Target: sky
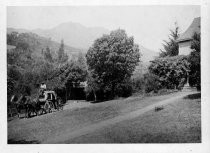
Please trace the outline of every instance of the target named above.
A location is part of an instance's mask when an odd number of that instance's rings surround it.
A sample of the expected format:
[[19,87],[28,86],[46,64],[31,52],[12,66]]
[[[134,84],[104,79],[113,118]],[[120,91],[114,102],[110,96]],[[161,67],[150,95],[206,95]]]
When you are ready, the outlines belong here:
[[76,22],[88,27],[103,27],[109,30],[114,30],[120,28],[125,30],[129,36],[134,36],[134,42],[154,51],[158,52],[162,47],[163,40],[167,40],[170,33],[169,30],[175,28],[174,24],[176,21],[180,29],[181,33],[185,31],[191,23],[195,17],[200,17],[200,6],[196,5],[172,5],[170,6],[146,5],[144,6],[44,6],[11,6],[7,7],[7,27],[17,28],[32,29],[38,29],[36,28],[47,29],[52,28],[62,23],[69,22]]

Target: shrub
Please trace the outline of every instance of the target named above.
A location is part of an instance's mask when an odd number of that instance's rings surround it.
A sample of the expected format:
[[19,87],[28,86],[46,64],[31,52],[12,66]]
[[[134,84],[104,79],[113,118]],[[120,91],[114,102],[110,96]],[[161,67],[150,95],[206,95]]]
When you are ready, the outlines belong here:
[[183,81],[184,82],[185,82],[189,71],[189,63],[187,60],[187,56],[176,56],[172,57],[158,58],[153,61],[149,67],[150,74],[151,73],[157,76],[158,76],[160,83],[163,88],[170,89],[177,89],[184,85]]
[[145,87],[145,82],[144,77],[137,77],[133,79],[132,84],[133,92],[140,92],[144,91]]
[[116,92],[115,90],[117,96],[120,97],[128,97],[132,95],[133,87],[132,89],[132,84],[131,80],[127,80],[122,83],[117,85],[116,90],[115,88]]
[[154,91],[155,93],[159,92],[157,91],[162,88],[161,84],[159,80],[159,77],[157,75],[150,73],[148,73],[144,75],[145,87],[145,92],[148,93],[152,91]]

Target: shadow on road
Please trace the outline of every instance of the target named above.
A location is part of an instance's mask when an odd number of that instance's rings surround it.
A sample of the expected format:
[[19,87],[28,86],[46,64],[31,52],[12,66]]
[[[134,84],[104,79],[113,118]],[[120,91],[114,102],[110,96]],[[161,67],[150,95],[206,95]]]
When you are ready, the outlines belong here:
[[39,141],[35,140],[29,141],[23,140],[19,140],[9,139],[8,142],[8,144],[36,144],[41,143]]
[[201,93],[194,93],[196,94],[191,94],[184,97],[184,99],[191,99],[189,100],[200,99],[201,97]]

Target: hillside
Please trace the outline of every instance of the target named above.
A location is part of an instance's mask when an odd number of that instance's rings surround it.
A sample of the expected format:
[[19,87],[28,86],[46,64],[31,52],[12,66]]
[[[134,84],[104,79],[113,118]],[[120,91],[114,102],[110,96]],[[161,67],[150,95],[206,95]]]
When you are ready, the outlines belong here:
[[152,50],[146,48],[140,45],[139,47],[142,55],[141,57],[141,61],[145,63],[146,64],[150,63],[148,62],[150,61],[154,59],[154,58],[158,56],[158,52],[156,52]]
[[136,68],[133,74],[133,78],[135,78],[141,76],[148,71],[147,70],[147,69],[149,65],[151,60],[152,60],[156,57],[158,56],[158,52],[153,51],[144,47],[140,45],[139,47],[141,54],[141,59],[140,59],[141,61],[137,67],[136,65]]
[[[54,57],[59,48],[60,44],[60,43],[54,41],[49,38],[46,38],[38,35],[27,30],[22,29],[18,29],[8,28],[7,30],[7,34],[11,34],[13,32],[18,32],[18,37],[21,37],[21,39],[24,39],[24,42],[28,43],[34,55],[39,56],[41,55],[42,50],[45,50],[47,46],[49,47]],[[84,50],[71,47],[65,44],[65,52],[69,55],[67,56],[71,57],[78,54],[80,52],[84,52]],[[16,44],[7,44],[10,45],[16,46]]]
[[[44,43],[41,43],[44,47],[48,45],[52,46],[52,50],[57,50],[61,39],[64,39],[65,47],[67,52],[69,56],[73,53],[74,54],[78,52],[81,52],[86,53],[89,47],[90,47],[94,40],[100,37],[104,34],[108,34],[110,31],[104,28],[100,27],[87,27],[78,23],[68,22],[67,23],[63,23],[53,28],[49,29],[36,29],[32,30],[20,29],[7,28],[8,33],[11,33],[12,31],[16,31],[20,33],[33,33],[39,35],[39,39]],[[141,60],[142,61],[144,65],[148,65],[150,60],[154,59],[154,57],[158,55],[158,53],[144,47],[140,43],[140,50],[142,55]]]

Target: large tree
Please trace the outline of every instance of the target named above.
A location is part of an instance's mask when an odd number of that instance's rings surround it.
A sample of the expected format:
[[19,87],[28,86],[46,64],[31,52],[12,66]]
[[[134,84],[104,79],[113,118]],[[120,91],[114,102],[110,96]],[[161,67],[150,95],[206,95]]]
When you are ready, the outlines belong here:
[[192,86],[196,86],[199,91],[201,87],[201,76],[200,67],[201,69],[200,64],[200,34],[195,33],[193,36],[193,40],[191,44],[191,49],[192,49],[194,50],[190,53],[189,60],[190,65],[189,80],[189,84]]
[[86,56],[87,60],[88,68],[92,75],[96,76],[98,77],[93,78],[95,83],[100,85],[100,86],[104,92],[108,92],[111,93],[112,97],[115,96],[115,93],[117,85],[123,82],[127,79],[130,78],[135,68],[139,61],[140,57],[139,49],[138,45],[134,44],[134,38],[132,37],[128,37],[125,31],[120,29],[113,31],[108,35],[104,35],[96,40],[95,41],[93,45],[89,49]]
[[164,40],[163,47],[164,48],[159,50],[161,51],[159,55],[161,57],[171,56],[175,56],[178,55],[179,51],[178,53],[178,44],[177,40],[179,36],[179,28],[176,22],[175,24],[175,29],[171,29],[170,31],[169,40]]

